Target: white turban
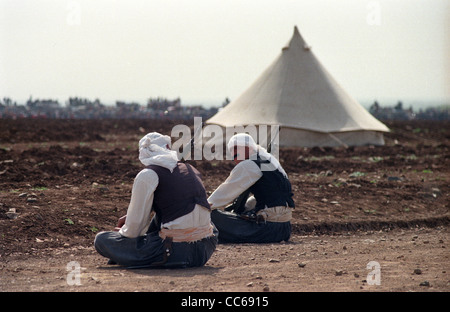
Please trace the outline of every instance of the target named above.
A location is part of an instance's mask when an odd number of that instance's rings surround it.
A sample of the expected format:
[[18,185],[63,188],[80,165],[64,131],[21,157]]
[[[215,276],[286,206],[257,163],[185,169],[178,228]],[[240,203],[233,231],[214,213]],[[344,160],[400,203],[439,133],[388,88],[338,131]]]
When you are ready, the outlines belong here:
[[262,157],[269,160],[270,162],[269,164],[263,163],[261,167],[262,171],[270,171],[276,169],[278,169],[283,175],[287,177],[286,173],[277,159],[272,155],[264,148],[256,144],[253,138],[249,135],[245,133],[240,133],[231,137],[227,145],[228,150],[232,153],[235,146],[249,147],[250,151],[250,159],[255,159],[257,153]]
[[175,166],[176,166],[178,161],[177,152],[170,150],[171,144],[171,139],[169,136],[165,135],[155,132],[151,132],[146,135],[140,139],[139,144],[139,159],[144,166],[153,165],[158,165],[166,168],[172,171]]
[[230,138],[229,143],[228,141],[227,147],[231,154],[232,152],[233,154],[233,149],[235,146],[239,146],[243,147],[247,146],[248,147],[253,151],[257,151],[257,145],[254,140],[251,136],[245,133],[238,133]]

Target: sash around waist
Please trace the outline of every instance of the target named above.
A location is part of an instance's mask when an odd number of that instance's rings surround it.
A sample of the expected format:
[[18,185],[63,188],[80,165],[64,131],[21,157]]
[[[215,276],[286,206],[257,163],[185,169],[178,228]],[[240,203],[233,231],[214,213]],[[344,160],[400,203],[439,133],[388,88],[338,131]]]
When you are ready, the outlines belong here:
[[261,216],[263,217],[265,221],[274,222],[289,222],[292,218],[292,208],[291,208],[287,206],[277,206],[275,207],[265,208],[258,211],[256,214]]
[[194,227],[183,229],[172,229],[162,228],[159,233],[159,235],[163,240],[167,237],[173,238],[173,242],[194,242],[213,235],[213,226],[210,224],[204,226],[198,227]]

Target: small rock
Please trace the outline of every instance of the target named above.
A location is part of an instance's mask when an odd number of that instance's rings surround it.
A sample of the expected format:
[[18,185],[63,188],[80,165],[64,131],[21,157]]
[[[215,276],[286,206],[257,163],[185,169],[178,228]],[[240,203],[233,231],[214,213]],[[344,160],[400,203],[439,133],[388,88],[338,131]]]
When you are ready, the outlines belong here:
[[277,259],[270,259],[269,262],[273,263],[277,263],[281,261]]
[[430,285],[429,281],[424,281],[420,283],[419,286],[431,287],[430,286]]
[[249,287],[253,287],[253,282],[250,282],[245,286]]
[[93,281],[98,284],[102,282],[97,278],[92,276],[91,279]]
[[265,285],[263,289],[263,291],[267,292],[271,290],[270,289],[268,285]]
[[434,196],[435,195],[438,196],[436,195],[441,195],[441,192],[439,188],[432,188],[431,190]]
[[29,194],[25,193],[22,193],[17,196],[21,198],[28,196],[27,195]]
[[32,203],[37,202],[37,198],[33,197],[29,197],[28,199],[27,197],[27,201],[28,203]]
[[306,265],[306,263],[298,263],[298,265],[300,268],[304,268]]
[[344,273],[344,271],[342,270],[336,270],[335,273],[336,276],[342,276]]
[[414,274],[420,275],[421,273],[422,275],[422,270],[418,268],[414,270]]
[[20,214],[16,213],[16,209],[15,208],[11,208],[7,211],[9,212],[6,212],[6,216],[10,219],[16,219],[19,215]]

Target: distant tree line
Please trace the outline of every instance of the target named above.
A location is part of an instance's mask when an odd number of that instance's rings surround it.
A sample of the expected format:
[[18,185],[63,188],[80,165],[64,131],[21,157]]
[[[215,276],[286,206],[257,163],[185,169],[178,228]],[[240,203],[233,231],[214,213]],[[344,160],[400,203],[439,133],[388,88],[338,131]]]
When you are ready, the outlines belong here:
[[450,120],[450,105],[444,105],[436,107],[431,107],[423,109],[419,109],[419,111],[414,111],[411,105],[409,108],[405,109],[402,102],[400,101],[394,106],[389,106],[383,107],[376,101],[369,107],[369,112],[375,117],[380,120]]
[[[30,97],[25,104],[18,104],[10,98],[4,97],[0,102],[0,118],[50,118],[73,119],[130,118],[139,118],[182,119],[187,120],[197,116],[207,119],[217,113],[219,109],[224,107],[230,103],[229,98],[226,98],[220,107],[205,108],[201,105],[189,106],[183,106],[180,98],[170,99],[160,97],[148,99],[145,106],[135,102],[116,101],[115,105],[105,105],[98,99],[92,100],[84,98],[75,97],[71,97],[66,101],[63,107],[58,101],[50,99],[34,99]],[[380,120],[450,120],[450,105],[445,105],[423,109],[416,111],[411,107],[405,109],[401,100],[395,106],[386,106],[382,107],[376,100],[369,108],[369,112],[375,117]]]
[[214,107],[210,108],[205,108],[201,105],[189,106],[182,106],[180,98],[172,100],[164,98],[149,98],[146,105],[133,102],[116,101],[115,105],[106,105],[101,103],[99,99],[91,100],[83,98],[72,97],[67,100],[64,107],[58,101],[50,99],[35,99],[29,98],[26,103],[21,105],[9,98],[0,99],[0,118],[46,118],[77,119],[134,118],[139,119],[150,118],[173,119],[191,119],[195,116],[199,116],[205,119],[210,117],[216,113],[218,109]]

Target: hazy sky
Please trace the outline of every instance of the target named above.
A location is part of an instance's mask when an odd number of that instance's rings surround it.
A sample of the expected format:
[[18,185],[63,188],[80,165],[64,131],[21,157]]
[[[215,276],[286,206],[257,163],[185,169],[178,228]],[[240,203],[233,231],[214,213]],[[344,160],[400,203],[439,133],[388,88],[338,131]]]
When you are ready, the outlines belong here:
[[182,103],[219,104],[227,97],[234,99],[249,86],[280,53],[283,46],[290,40],[295,25],[324,66],[351,95],[360,101],[417,100],[450,100],[450,0],[171,0],[108,0],[0,0],[0,98],[7,96],[21,103],[30,97],[59,99],[61,104],[73,95],[93,100],[98,97],[103,103],[112,104],[116,100],[137,101],[144,105],[149,97],[181,97]]

